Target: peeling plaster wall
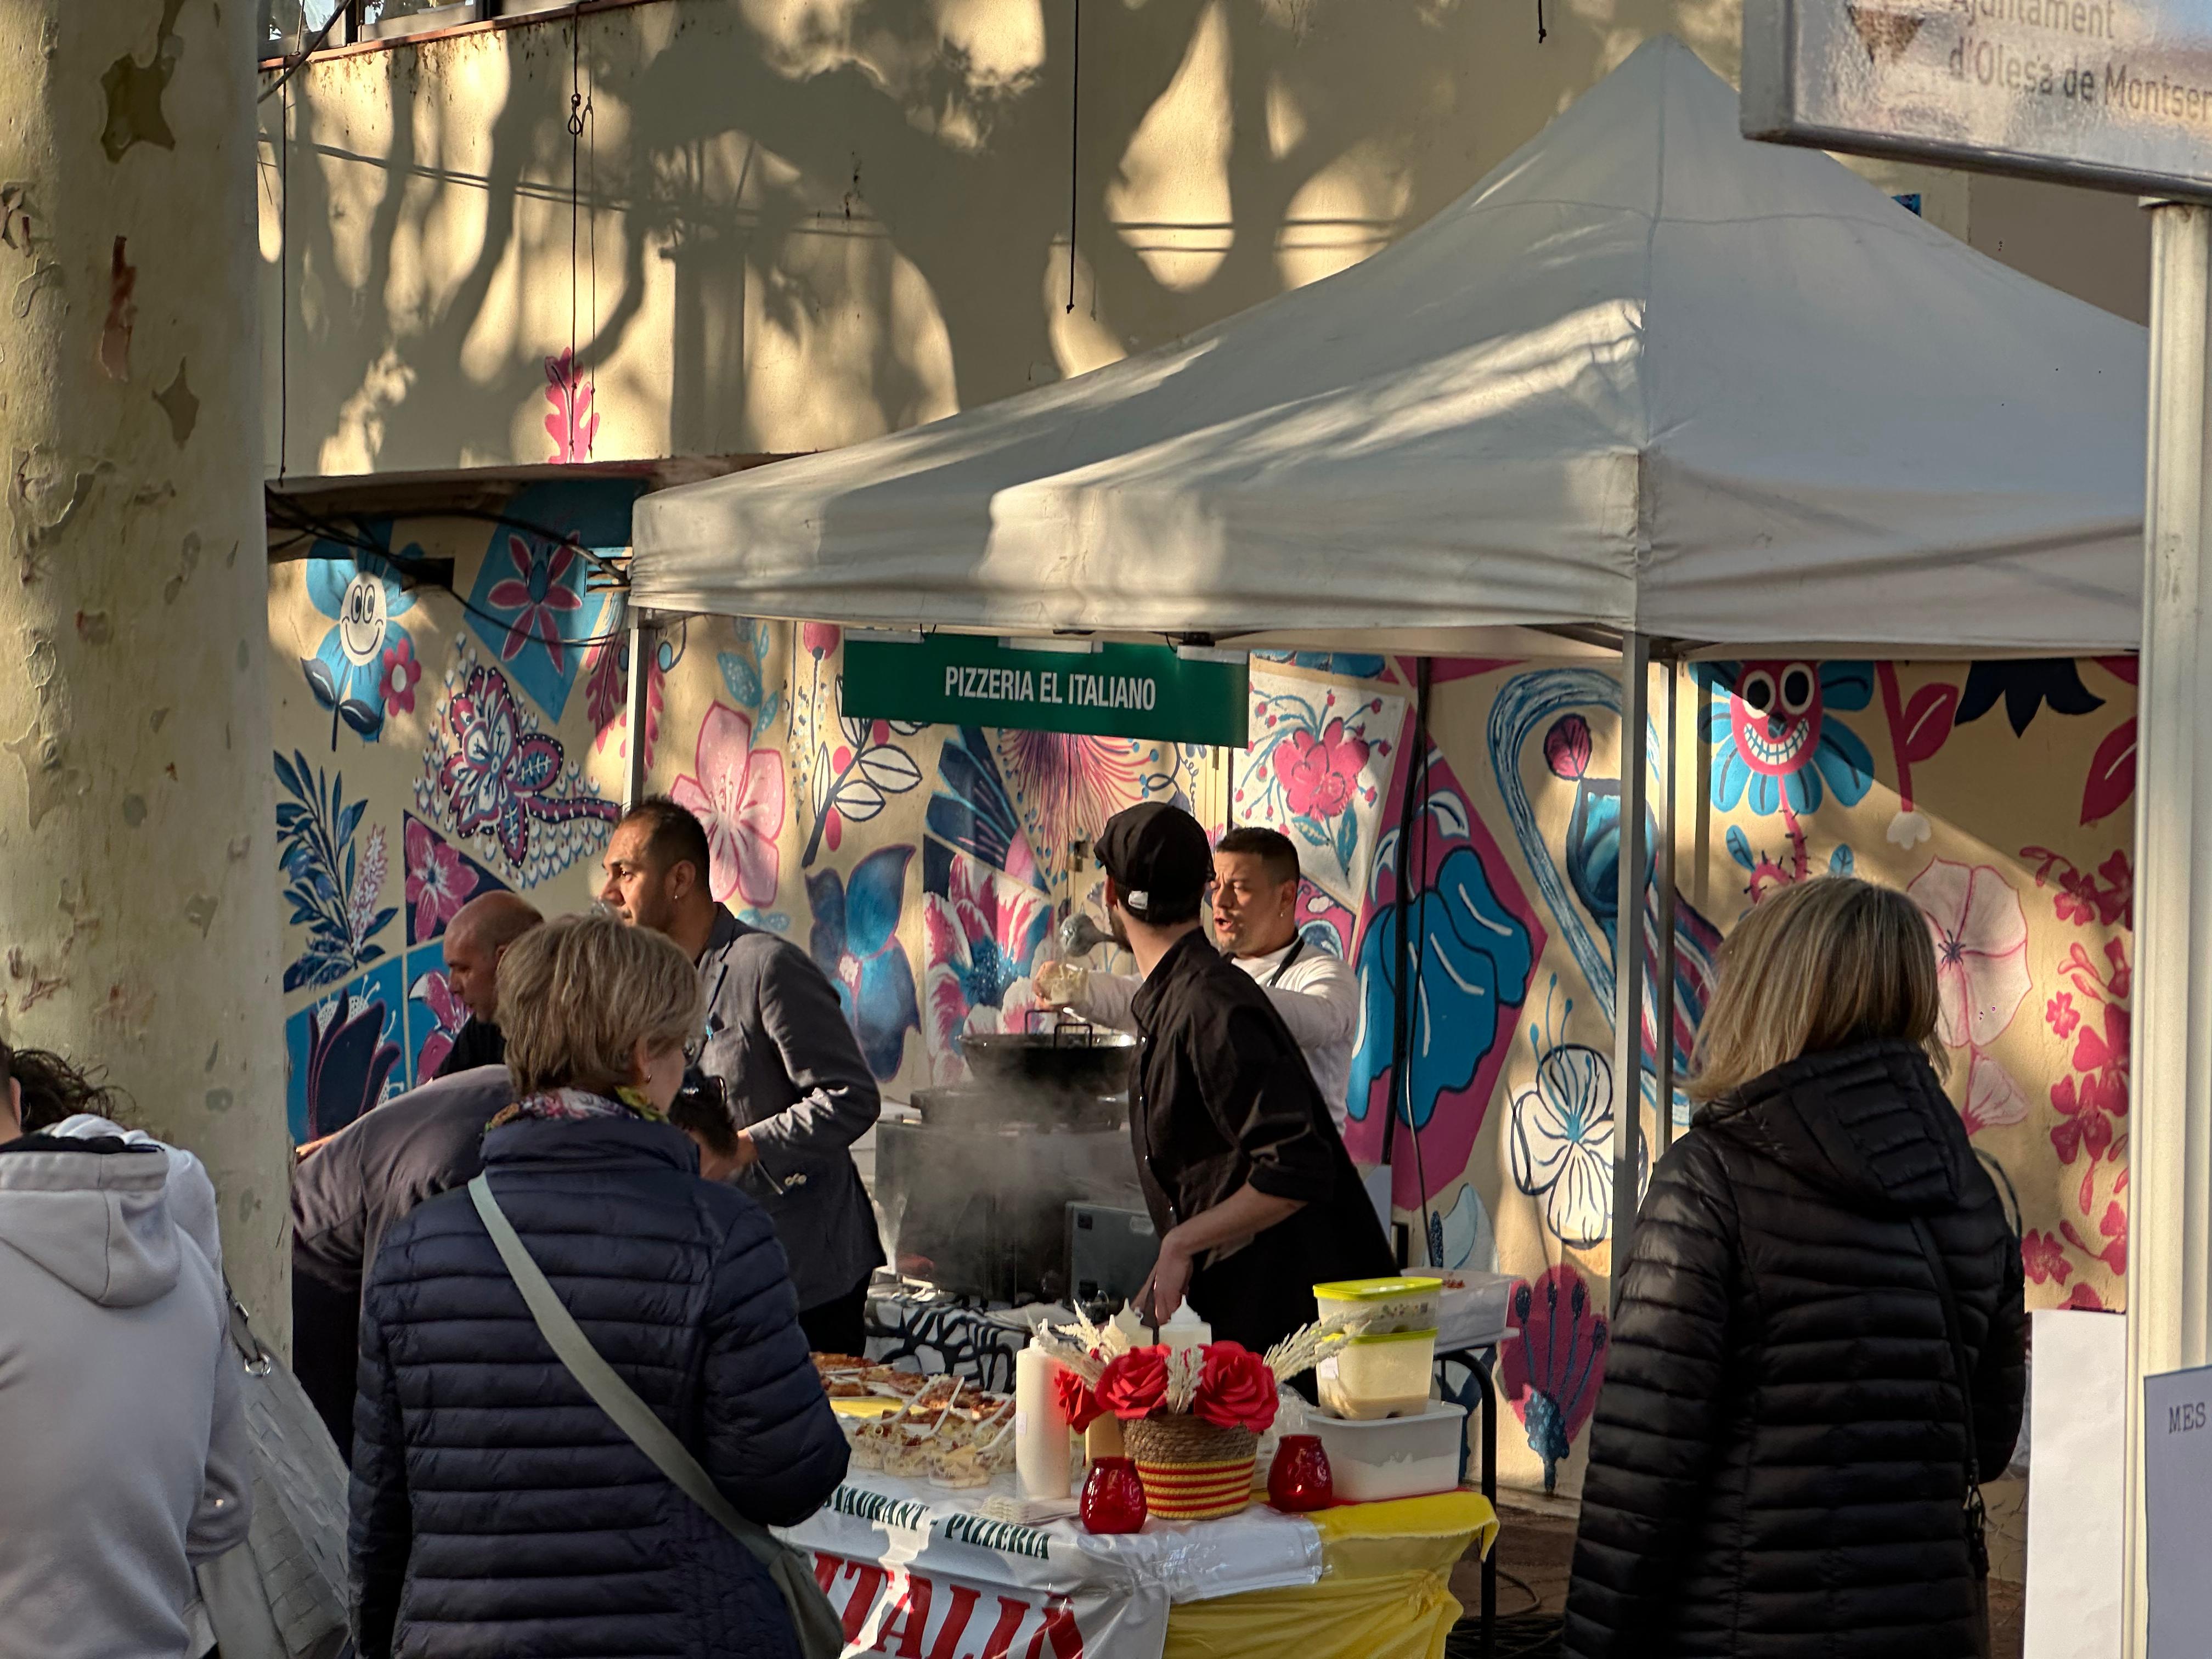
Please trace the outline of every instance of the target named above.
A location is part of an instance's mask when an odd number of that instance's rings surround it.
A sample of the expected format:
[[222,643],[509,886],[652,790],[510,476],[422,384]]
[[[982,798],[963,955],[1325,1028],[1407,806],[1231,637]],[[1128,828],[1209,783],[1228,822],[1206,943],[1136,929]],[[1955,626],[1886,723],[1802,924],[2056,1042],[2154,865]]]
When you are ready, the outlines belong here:
[[[1075,177],[1071,182],[1072,8],[1040,0],[663,0],[584,14],[543,21],[327,58],[262,109],[261,212],[270,469],[306,474],[832,447],[1115,361],[1356,262],[1451,202],[1655,32],[1677,33],[1722,74],[1736,74],[1741,10],[1732,0],[1555,0],[1540,46],[1534,0],[1152,0],[1085,9]],[[1852,162],[1892,193],[1917,195],[1929,221],[2037,277],[2141,320],[2147,308],[2148,226],[2126,199],[1883,162]],[[1076,240],[1073,305],[1068,304],[1071,194]]]
[[290,1158],[282,1133],[275,896],[264,876],[271,814],[264,648],[252,186],[252,8],[200,0],[22,0],[0,15],[0,441],[5,444],[7,507],[0,587],[0,1036],[105,1065],[146,1128],[199,1153],[219,1186],[227,1268],[266,1334],[282,1340],[289,1322],[283,1247]]

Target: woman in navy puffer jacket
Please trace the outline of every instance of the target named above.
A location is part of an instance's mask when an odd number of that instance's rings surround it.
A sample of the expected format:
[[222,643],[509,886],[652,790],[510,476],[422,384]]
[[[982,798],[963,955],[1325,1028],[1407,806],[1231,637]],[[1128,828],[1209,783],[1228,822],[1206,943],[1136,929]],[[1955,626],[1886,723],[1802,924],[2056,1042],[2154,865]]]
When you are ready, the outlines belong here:
[[[390,1231],[364,1291],[351,1522],[356,1635],[361,1659],[629,1659],[629,1656],[795,1659],[798,1647],[779,1592],[750,1553],[657,1470],[571,1376],[539,1332],[465,1191],[432,1199]],[[682,1080],[684,1042],[702,1027],[701,994],[693,968],[665,938],[604,918],[565,917],[524,936],[500,963],[500,1007],[518,1099],[487,1132],[483,1161],[493,1192],[531,1254],[600,1355],[678,1434],[739,1512],[765,1525],[793,1524],[816,1510],[845,1474],[848,1448],[807,1354],[783,1255],[765,1215],[738,1190],[697,1178],[696,1148],[663,1117]]]

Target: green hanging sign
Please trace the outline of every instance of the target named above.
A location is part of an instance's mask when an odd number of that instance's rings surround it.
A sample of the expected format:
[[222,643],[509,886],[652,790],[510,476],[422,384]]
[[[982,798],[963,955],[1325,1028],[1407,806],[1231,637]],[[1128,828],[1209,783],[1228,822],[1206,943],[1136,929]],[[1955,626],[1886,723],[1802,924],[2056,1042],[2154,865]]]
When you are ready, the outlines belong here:
[[926,636],[848,635],[845,643],[842,712],[848,718],[973,726],[1244,747],[1249,737],[1249,665],[1243,653],[1109,643],[1094,648],[1025,647],[987,637],[940,633]]

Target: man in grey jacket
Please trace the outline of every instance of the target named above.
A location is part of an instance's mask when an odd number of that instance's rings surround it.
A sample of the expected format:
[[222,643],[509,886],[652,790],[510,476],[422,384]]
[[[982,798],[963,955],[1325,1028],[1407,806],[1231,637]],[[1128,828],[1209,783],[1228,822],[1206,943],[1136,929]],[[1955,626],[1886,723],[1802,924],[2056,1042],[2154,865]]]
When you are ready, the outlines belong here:
[[665,933],[698,964],[708,1010],[696,1063],[709,1097],[718,1088],[727,1109],[731,1134],[702,1133],[702,1175],[738,1183],[767,1210],[787,1255],[809,1345],[817,1352],[860,1353],[865,1343],[865,1290],[875,1267],[885,1261],[871,1205],[849,1150],[878,1118],[880,1095],[830,982],[806,952],[772,933],[740,923],[709,893],[710,847],[699,821],[675,802],[656,796],[635,805],[619,823],[605,853],[602,902],[630,923]]
[[252,1452],[219,1269],[171,1210],[171,1161],[164,1148],[108,1134],[21,1133],[22,1089],[0,1043],[0,1659],[149,1659],[186,1653],[192,1567],[223,1554],[245,1540],[252,1520]]

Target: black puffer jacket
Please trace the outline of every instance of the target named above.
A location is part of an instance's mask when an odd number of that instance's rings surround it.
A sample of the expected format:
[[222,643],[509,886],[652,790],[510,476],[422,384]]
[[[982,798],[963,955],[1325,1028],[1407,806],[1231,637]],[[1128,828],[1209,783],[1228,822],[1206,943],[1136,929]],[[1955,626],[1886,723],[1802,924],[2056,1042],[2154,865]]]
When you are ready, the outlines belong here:
[[[465,1190],[434,1197],[390,1230],[365,1290],[350,1528],[357,1639],[362,1659],[796,1659],[797,1645],[779,1594],[750,1553],[657,1471],[574,1379],[544,1342]],[[792,1524],[813,1511],[843,1477],[848,1447],[808,1356],[781,1251],[765,1214],[744,1194],[698,1179],[691,1145],[675,1129],[633,1119],[514,1122],[486,1135],[483,1161],[495,1194],[523,1242],[596,1349],[678,1434],[739,1512],[766,1524]]]
[[1753,1082],[1733,1109],[1708,1108],[1658,1165],[1640,1214],[1593,1430],[1563,1651],[1576,1659],[1690,1655],[1705,1659],[1963,1659],[1975,1652],[1976,1595],[1964,1524],[1966,1419],[1937,1281],[1911,1223],[1923,1217],[1949,1270],[1967,1350],[1980,1470],[1993,1475],[2009,1461],[2024,1393],[2022,1261],[1994,1188],[1923,1056],[1905,1045],[1880,1044],[1802,1058]]

